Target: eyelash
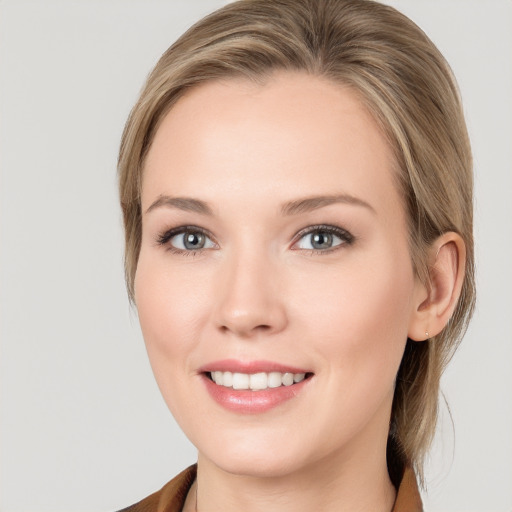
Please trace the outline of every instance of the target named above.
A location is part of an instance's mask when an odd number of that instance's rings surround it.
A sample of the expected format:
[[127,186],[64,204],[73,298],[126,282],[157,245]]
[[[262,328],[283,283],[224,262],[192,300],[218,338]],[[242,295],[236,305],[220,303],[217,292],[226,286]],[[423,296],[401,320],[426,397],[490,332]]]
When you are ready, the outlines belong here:
[[329,254],[342,248],[346,245],[352,245],[356,238],[349,232],[341,227],[321,224],[322,225],[317,225],[309,226],[301,231],[295,236],[293,245],[298,244],[301,239],[316,232],[326,233],[331,234],[337,237],[342,241],[339,244],[327,249],[294,249],[305,251],[312,255],[324,255]]
[[[292,249],[295,250],[300,250],[308,253],[312,255],[324,255],[340,249],[344,246],[353,244],[355,240],[354,236],[345,229],[336,226],[323,224],[310,226],[302,230],[295,235],[292,247],[297,244],[306,236],[318,232],[332,234],[340,239],[341,243],[330,248],[324,249]],[[203,248],[195,250],[185,250],[174,247],[170,242],[175,236],[189,232],[203,235],[208,238],[215,244],[213,237],[209,232],[197,226],[186,225],[170,229],[157,236],[157,244],[161,246],[166,246],[166,249],[172,253],[187,256],[194,256],[205,249]]]
[[167,250],[174,254],[189,256],[194,256],[203,250],[203,248],[196,250],[185,250],[174,247],[173,245],[169,243],[171,239],[178,235],[186,233],[195,233],[203,235],[213,241],[213,238],[209,232],[197,226],[189,225],[185,226],[182,226],[170,229],[157,236],[157,245],[166,246]]

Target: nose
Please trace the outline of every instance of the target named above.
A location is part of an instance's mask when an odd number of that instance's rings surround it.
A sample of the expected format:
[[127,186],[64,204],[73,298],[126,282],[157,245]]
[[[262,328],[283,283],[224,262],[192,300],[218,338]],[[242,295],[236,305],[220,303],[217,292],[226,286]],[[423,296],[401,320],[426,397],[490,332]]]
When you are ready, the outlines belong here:
[[225,260],[219,279],[217,289],[219,293],[215,313],[215,321],[219,329],[226,333],[230,333],[242,338],[252,338],[263,335],[271,335],[281,332],[286,326],[288,322],[285,305],[284,291],[278,265],[272,263],[269,258],[253,255],[249,257],[239,256]]

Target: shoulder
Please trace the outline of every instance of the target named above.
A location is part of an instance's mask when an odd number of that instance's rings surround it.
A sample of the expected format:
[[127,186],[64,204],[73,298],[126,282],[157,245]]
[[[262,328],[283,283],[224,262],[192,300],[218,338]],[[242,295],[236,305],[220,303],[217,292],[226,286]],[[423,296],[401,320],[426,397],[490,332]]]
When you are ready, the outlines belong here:
[[196,465],[192,465],[163,486],[160,490],[154,493],[135,504],[121,510],[118,512],[181,512],[188,492],[195,479],[197,469]]

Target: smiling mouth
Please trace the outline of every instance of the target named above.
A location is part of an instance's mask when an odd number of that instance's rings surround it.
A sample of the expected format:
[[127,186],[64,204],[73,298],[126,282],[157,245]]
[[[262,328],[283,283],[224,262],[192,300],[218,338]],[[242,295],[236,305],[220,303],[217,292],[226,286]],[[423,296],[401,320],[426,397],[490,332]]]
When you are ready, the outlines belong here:
[[311,377],[312,373],[271,372],[245,373],[233,372],[214,371],[210,372],[206,372],[206,376],[217,385],[236,390],[243,390],[260,391],[277,388],[293,386]]

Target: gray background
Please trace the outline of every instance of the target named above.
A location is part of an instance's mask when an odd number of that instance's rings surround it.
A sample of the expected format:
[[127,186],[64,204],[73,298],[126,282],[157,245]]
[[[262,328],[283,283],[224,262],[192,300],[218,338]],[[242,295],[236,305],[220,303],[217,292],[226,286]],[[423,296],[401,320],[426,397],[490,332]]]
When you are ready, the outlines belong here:
[[[123,124],[148,71],[173,40],[202,15],[227,2],[219,0],[172,1],[146,0],[5,0],[0,2],[0,299],[1,441],[0,510],[7,512],[111,511],[148,495],[195,459],[195,452],[171,418],[153,380],[134,311],[130,311],[123,284],[121,219],[117,204],[115,169],[116,154]],[[455,422],[455,435],[445,406],[442,410],[441,426],[428,468],[429,491],[424,500],[430,512],[510,512],[512,508],[512,198],[512,100],[512,3],[508,0],[399,0],[389,1],[415,20],[444,52],[459,79],[474,149],[476,178],[476,227],[479,299],[475,320],[442,383]]]

